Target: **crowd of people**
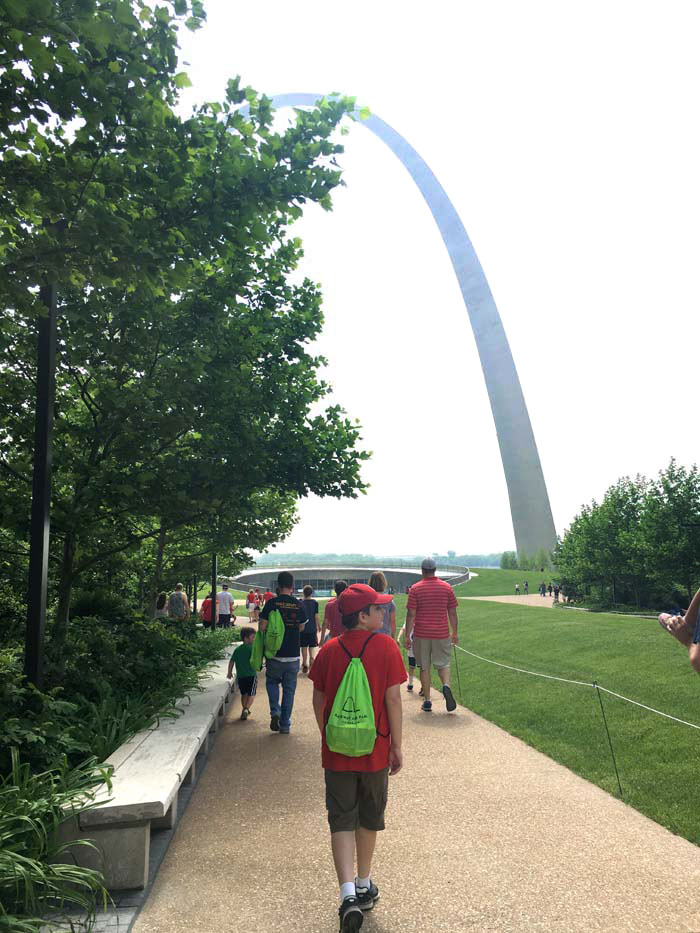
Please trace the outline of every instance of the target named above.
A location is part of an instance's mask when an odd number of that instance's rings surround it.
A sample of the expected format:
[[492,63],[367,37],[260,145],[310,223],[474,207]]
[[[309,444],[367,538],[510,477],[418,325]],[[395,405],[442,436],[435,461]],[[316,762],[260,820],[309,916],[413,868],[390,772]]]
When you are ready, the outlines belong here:
[[[320,733],[331,849],[339,884],[340,931],[356,931],[362,926],[364,911],[372,909],[380,894],[370,871],[378,831],[383,830],[390,775],[397,774],[403,765],[401,684],[413,691],[416,672],[421,684],[422,712],[432,713],[431,668],[436,668],[447,712],[455,711],[457,705],[450,687],[450,654],[457,641],[457,599],[451,586],[436,575],[436,561],[426,557],[421,566],[421,579],[409,588],[405,622],[397,633],[396,604],[383,572],[372,573],[367,585],[336,580],[334,597],[325,602],[322,623],[319,605],[310,586],[305,586],[300,599],[295,594],[293,575],[286,570],[278,574],[276,594],[265,593],[258,604],[251,589],[246,601],[250,621],[259,623],[241,628],[241,642],[229,660],[228,676],[235,679],[241,695],[241,720],[248,720],[263,668],[270,716],[269,729],[281,736],[290,735],[299,674],[307,674],[313,685],[313,709]],[[269,631],[281,623],[272,651],[266,652]],[[358,744],[362,728],[370,732],[369,745]],[[397,643],[404,645],[408,658],[408,671]]]
[[[545,597],[548,595],[558,603],[561,590],[559,584],[550,582],[546,584],[543,579],[538,588],[539,596]],[[529,595],[529,583],[526,579],[523,584],[523,589],[522,591],[525,596]],[[516,581],[515,588],[515,595],[519,596],[521,593],[520,583]]]

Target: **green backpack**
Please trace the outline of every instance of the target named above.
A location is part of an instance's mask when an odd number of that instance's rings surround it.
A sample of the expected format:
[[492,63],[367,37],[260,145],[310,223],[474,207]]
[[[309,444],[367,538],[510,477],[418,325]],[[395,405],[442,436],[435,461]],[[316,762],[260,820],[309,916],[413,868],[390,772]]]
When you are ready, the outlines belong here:
[[368,644],[376,633],[372,633],[366,640],[358,657],[353,657],[339,638],[338,642],[349,657],[350,661],[337,690],[325,728],[326,742],[330,751],[352,757],[364,756],[372,753],[377,737],[375,715],[368,678],[361,659]]
[[256,633],[253,643],[250,662],[253,669],[257,671],[261,670],[264,657],[273,658],[281,647],[285,633],[285,624],[280,610],[273,609],[270,613],[268,620],[268,625],[264,633],[259,630]]

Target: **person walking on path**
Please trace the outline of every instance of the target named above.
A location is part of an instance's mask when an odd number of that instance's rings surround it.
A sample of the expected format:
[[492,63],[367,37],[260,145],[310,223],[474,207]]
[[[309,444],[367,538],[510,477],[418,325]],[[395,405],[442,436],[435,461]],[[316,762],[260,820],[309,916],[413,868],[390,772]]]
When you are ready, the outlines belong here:
[[243,722],[248,719],[257,689],[257,675],[251,664],[252,645],[256,634],[254,629],[249,627],[242,627],[241,632],[242,643],[236,647],[230,658],[227,675],[228,680],[232,678],[234,665],[236,670],[236,682],[241,695],[242,710],[240,718]]
[[304,598],[302,602],[307,618],[306,624],[300,635],[300,641],[302,656],[302,672],[307,674],[314,660],[314,650],[318,645],[318,633],[320,629],[319,603],[313,598],[313,589],[309,584],[303,587]]
[[[393,600],[389,603],[383,605],[384,619],[382,626],[381,631],[396,640],[396,606]],[[387,590],[387,582],[384,574],[380,571],[375,571],[371,576],[367,584],[381,594]]]
[[326,604],[324,610],[324,619],[321,631],[321,645],[323,645],[327,634],[329,638],[337,637],[342,634],[343,630],[341,615],[337,603],[338,596],[348,587],[346,581],[342,580],[336,580],[334,586],[336,597],[329,600]]
[[[445,581],[435,576],[436,564],[432,558],[425,558],[421,565],[422,579],[411,586],[407,602],[407,613],[405,627],[406,640],[412,639],[413,654],[421,671],[420,677],[424,699],[422,710],[428,712],[432,710],[430,695],[430,675],[431,665],[435,667],[443,685],[442,690],[448,712],[455,710],[457,705],[450,687],[450,672],[451,646],[458,643],[457,624],[457,599],[451,586]],[[449,625],[452,629],[451,639]]]
[[407,691],[413,692],[414,687],[413,683],[416,669],[416,661],[413,655],[413,649],[412,645],[405,637],[405,633],[406,629],[404,624],[399,631],[397,638],[397,644],[401,645],[402,639],[406,651],[408,663],[408,678]]
[[270,599],[274,598],[274,594],[268,588],[264,594],[262,600],[262,604],[261,609]]
[[528,580],[524,581],[524,595],[529,595],[529,585]]
[[259,614],[262,607],[263,602],[263,598],[260,591],[256,586],[253,597],[254,607],[254,619],[256,622],[259,621]]
[[213,628],[212,619],[212,594],[210,591],[200,605],[200,614],[204,629],[205,628]]
[[188,620],[190,617],[190,608],[187,596],[183,591],[183,584],[177,583],[175,589],[170,595],[168,601],[168,615],[171,619],[180,620]]
[[251,588],[247,595],[246,602],[246,608],[249,614],[249,622],[255,621],[255,607],[254,592]]
[[516,583],[515,586],[515,595],[518,596],[520,595],[520,587],[519,583]]
[[[401,654],[395,642],[381,633],[384,616],[383,609],[392,596],[380,594],[365,584],[352,584],[337,596],[345,632],[321,648],[309,675],[314,685],[313,706],[322,741],[322,765],[325,777],[326,805],[331,836],[331,849],[340,889],[340,932],[358,931],[363,924],[363,911],[373,908],[379,897],[379,890],[372,880],[372,861],[378,831],[385,829],[385,811],[388,794],[388,776],[398,774],[402,766],[402,713],[400,686],[407,679]],[[351,756],[329,750],[326,729],[336,695],[352,658],[359,658],[366,674],[375,719],[376,737],[372,751],[362,756]]]
[[166,592],[160,592],[156,600],[154,615],[154,619],[167,617],[168,613],[168,596]]
[[[300,634],[307,620],[302,602],[293,596],[294,582],[293,575],[287,571],[283,571],[278,574],[279,595],[268,601],[260,614],[259,631],[266,632],[269,616],[273,610],[278,610],[281,614],[285,629],[283,640],[275,656],[266,660],[266,686],[270,708],[270,729],[281,734],[290,734],[291,719],[299,669]],[[282,699],[280,705],[280,685],[282,689]]]
[[226,628],[230,628],[232,623],[232,616],[234,623],[236,618],[233,612],[234,601],[233,597],[228,588],[228,584],[223,583],[221,592],[217,593],[218,623],[218,627]]

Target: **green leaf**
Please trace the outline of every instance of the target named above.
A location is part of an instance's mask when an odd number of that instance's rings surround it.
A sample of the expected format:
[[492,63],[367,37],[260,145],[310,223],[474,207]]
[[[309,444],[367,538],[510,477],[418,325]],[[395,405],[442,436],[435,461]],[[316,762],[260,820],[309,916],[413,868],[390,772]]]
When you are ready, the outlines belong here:
[[189,77],[186,72],[180,72],[174,76],[174,83],[176,87],[181,89],[191,87],[192,83]]

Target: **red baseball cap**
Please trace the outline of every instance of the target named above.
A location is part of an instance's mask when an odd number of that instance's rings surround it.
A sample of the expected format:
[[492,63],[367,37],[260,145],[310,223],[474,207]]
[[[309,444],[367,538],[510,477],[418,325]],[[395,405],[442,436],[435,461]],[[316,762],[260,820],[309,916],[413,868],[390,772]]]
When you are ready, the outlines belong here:
[[337,598],[338,607],[343,615],[350,615],[361,610],[366,608],[371,605],[376,605],[387,604],[393,600],[393,596],[388,594],[381,594],[367,584],[351,584],[344,590],[340,594]]

